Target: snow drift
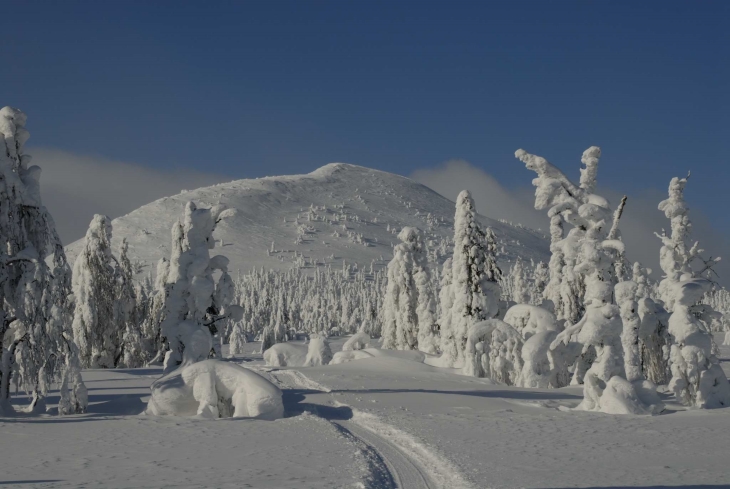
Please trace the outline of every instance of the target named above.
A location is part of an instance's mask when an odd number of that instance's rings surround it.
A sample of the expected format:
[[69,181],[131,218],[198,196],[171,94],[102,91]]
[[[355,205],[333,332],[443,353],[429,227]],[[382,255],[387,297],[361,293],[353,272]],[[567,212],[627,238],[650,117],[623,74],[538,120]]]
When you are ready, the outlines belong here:
[[229,417],[242,417],[272,420],[283,417],[284,410],[281,390],[266,379],[252,371],[231,363],[214,360],[206,360],[176,370],[153,383],[151,387],[152,393],[145,414],[154,415],[185,416],[198,416],[211,419]]

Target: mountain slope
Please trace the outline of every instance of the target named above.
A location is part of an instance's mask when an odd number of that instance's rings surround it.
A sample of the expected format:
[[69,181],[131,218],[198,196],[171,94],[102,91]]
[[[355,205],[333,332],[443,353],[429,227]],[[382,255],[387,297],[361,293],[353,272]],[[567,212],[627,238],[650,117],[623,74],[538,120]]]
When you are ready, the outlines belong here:
[[[113,221],[113,244],[116,250],[122,238],[128,238],[131,256],[147,265],[144,271],[155,269],[155,263],[162,257],[170,257],[171,225],[182,215],[184,203],[192,199],[200,208],[220,203],[237,210],[236,216],[219,223],[216,232],[216,248],[211,254],[222,254],[230,258],[230,270],[246,271],[254,267],[288,269],[296,264],[310,268],[329,265],[342,268],[343,260],[350,264],[356,263],[361,268],[373,265],[376,269],[385,266],[392,256],[392,244],[397,243],[397,231],[404,226],[414,226],[424,230],[435,245],[453,236],[454,203],[428,188],[405,177],[353,165],[333,163],[305,175],[283,176],[241,180],[202,188],[159,199]],[[539,233],[482,217],[483,223],[493,228],[503,248],[499,261],[505,263],[519,256],[537,261],[548,259],[548,243]],[[69,245],[66,250],[72,263],[83,245],[82,239]]]

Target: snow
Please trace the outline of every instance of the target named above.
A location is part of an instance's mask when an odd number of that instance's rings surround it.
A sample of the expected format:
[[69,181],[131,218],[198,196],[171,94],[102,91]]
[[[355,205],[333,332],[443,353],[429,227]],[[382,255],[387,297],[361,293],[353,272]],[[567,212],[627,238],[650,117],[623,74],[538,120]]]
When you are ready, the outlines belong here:
[[[661,416],[618,416],[569,410],[581,401],[581,388],[533,389],[509,387],[405,358],[424,353],[415,351],[378,351],[385,354],[350,363],[300,369],[270,370],[264,367],[255,342],[234,360],[274,382],[281,390],[286,417],[273,421],[142,415],[152,382],[160,376],[161,368],[90,370],[82,371],[90,392],[88,414],[59,417],[52,414],[27,417],[0,418],[3,443],[15,447],[0,458],[3,481],[15,481],[18,487],[98,487],[121,488],[152,487],[352,487],[390,488],[394,487],[495,488],[694,486],[724,486],[730,484],[724,452],[706,448],[723,446],[730,421],[730,410],[689,411],[671,402]],[[722,346],[720,364],[730,366],[730,348]],[[332,350],[338,350],[347,338],[331,340]]]
[[349,338],[344,344],[342,348],[343,351],[352,351],[361,350],[369,347],[371,339],[369,335],[365,333],[356,333]]
[[[191,200],[204,207],[222,204],[237,210],[237,214],[218,224],[214,237],[220,244],[220,252],[230,259],[229,270],[245,272],[255,267],[286,271],[297,262],[306,260],[304,267],[311,270],[328,265],[341,268],[343,262],[366,269],[374,262],[377,270],[383,269],[392,257],[392,245],[398,240],[391,230],[410,226],[429,231],[436,241],[453,238],[454,203],[424,186],[409,179],[394,174],[342,163],[332,163],[306,175],[281,176],[235,181],[185,192],[155,201],[113,221],[114,234],[111,248],[117,249],[122,238],[128,239],[131,258],[145,263],[144,273],[154,270],[159,259],[170,254],[170,227],[178,219],[185,204]],[[525,260],[548,261],[548,246],[541,233],[480,216],[481,223],[492,228],[505,249],[505,253],[497,258],[502,262],[514,261],[518,255]],[[66,246],[71,264],[83,247],[81,240]],[[297,243],[298,221],[312,227],[301,243]],[[310,207],[315,219],[307,222]],[[341,236],[332,236],[336,229]],[[274,252],[269,252],[274,241]]]
[[145,412],[149,415],[190,416],[196,415],[204,418],[215,419],[223,417],[245,417],[272,420],[283,417],[284,411],[280,389],[256,373],[231,363],[214,360],[207,360],[182,367],[154,382],[151,387],[152,395]]
[[304,345],[287,342],[275,344],[263,352],[263,357],[267,366],[275,366],[279,367],[292,366],[304,366],[307,357],[308,347]]

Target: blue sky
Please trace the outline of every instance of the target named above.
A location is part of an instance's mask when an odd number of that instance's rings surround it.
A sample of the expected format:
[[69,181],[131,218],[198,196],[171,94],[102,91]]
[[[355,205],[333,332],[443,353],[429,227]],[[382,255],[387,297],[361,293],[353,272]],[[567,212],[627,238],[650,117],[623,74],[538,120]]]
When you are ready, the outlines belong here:
[[705,212],[716,229],[730,230],[730,172],[725,144],[730,138],[730,33],[730,1],[678,2],[432,2],[320,1],[262,2],[69,2],[15,2],[4,10],[5,23],[0,34],[2,77],[0,84],[0,104],[19,107],[28,113],[32,144],[169,170],[182,167],[240,178],[309,171],[336,160],[407,174],[456,158],[465,159],[493,175],[506,187],[528,185],[532,177],[512,155],[518,147],[545,156],[576,177],[581,152],[593,143],[603,148],[600,183],[628,193],[658,188],[664,194],[670,177],[694,171],[687,195],[691,205]]

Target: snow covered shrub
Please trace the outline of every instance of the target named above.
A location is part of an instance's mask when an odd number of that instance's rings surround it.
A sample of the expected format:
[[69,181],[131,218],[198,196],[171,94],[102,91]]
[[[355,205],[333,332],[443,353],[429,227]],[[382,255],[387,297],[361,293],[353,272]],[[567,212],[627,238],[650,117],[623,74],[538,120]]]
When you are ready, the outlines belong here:
[[291,344],[293,343],[278,343],[265,350],[263,356],[265,362],[267,366],[286,367],[299,367],[304,366],[307,358],[308,348],[306,345]]
[[370,336],[365,333],[357,333],[347,340],[343,346],[342,351],[350,351],[361,350],[367,348],[369,348],[371,339]]
[[230,417],[242,417],[272,420],[283,417],[284,409],[280,389],[257,373],[234,364],[215,360],[206,360],[185,366],[155,381],[151,387],[152,393],[145,414],[152,415],[185,416],[198,416],[212,419]]
[[[209,250],[213,248],[215,241],[212,234],[216,226],[221,220],[234,214],[233,210],[220,205],[209,208],[197,208],[193,202],[188,202],[185,207],[183,219],[175,223],[172,228],[172,248],[168,271],[165,282],[164,306],[162,313],[161,333],[168,343],[168,351],[165,357],[164,370],[167,373],[181,366],[203,360],[208,357],[212,346],[212,336],[215,332],[214,322],[227,316],[221,314],[221,305],[216,303],[215,293],[216,285],[213,279],[213,271],[220,270],[226,277],[228,259],[221,255],[210,257]],[[189,347],[194,342],[197,348]],[[204,348],[205,344],[209,345],[208,350]]]
[[303,366],[320,366],[329,364],[332,359],[332,353],[326,336],[320,334],[311,336],[305,361]]
[[474,202],[469,191],[464,190],[457,197],[454,230],[454,251],[451,263],[451,282],[448,293],[453,296],[453,303],[450,309],[450,321],[441,323],[441,348],[444,353],[444,366],[465,365],[465,354],[470,328],[481,321],[495,317],[498,313],[501,291],[498,282],[501,272],[496,263],[496,240],[491,229],[483,231],[477,220]]
[[71,276],[65,253],[50,213],[42,204],[40,193],[40,167],[29,165],[32,157],[24,153],[24,145],[30,135],[25,128],[26,115],[18,109],[5,107],[0,110],[0,306],[0,403],[0,412],[10,413],[10,379],[15,376],[20,387],[32,395],[31,411],[37,412],[43,409],[45,396],[52,381],[60,379],[62,383],[59,404],[59,414],[84,412],[87,406],[86,391],[79,372],[78,350],[74,344],[70,327]]
[[669,319],[669,330],[675,341],[671,349],[671,366],[672,378],[669,386],[674,392],[679,401],[690,406],[700,408],[715,408],[730,406],[730,384],[712,351],[711,335],[706,331],[701,323],[690,311],[690,307],[699,300],[711,284],[705,279],[682,278],[679,283],[674,283],[672,289],[675,295],[673,300],[674,310]]
[[518,304],[511,307],[505,315],[504,321],[513,327],[522,335],[525,340],[529,339],[533,335],[541,332],[550,331],[559,331],[562,329],[557,320],[554,314],[540,307],[527,304]]
[[470,328],[465,349],[463,374],[477,377],[486,377],[498,382],[508,385],[516,385],[522,368],[521,350],[523,345],[522,335],[508,324],[498,319],[490,319],[476,324]]

